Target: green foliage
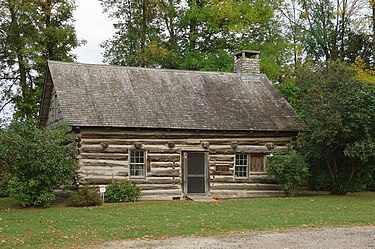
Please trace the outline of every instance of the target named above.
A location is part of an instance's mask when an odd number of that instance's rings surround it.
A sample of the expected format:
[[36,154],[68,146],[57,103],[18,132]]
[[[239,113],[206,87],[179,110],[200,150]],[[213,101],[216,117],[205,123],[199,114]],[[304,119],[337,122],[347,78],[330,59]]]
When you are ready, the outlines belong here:
[[302,95],[301,89],[294,83],[287,82],[275,85],[276,88],[281,94],[288,102],[293,108],[295,112],[301,116],[303,116],[303,110],[300,103],[301,101],[301,93]]
[[[370,175],[373,171],[375,158],[375,86],[360,80],[352,68],[341,62],[330,62],[319,67],[312,65],[305,65],[304,69],[299,72],[298,85],[302,91],[301,100],[305,120],[312,131],[303,138],[307,141],[304,150],[304,154],[311,168],[314,181],[320,185],[326,185],[333,194],[345,194],[349,191],[357,191],[366,188],[369,184]],[[329,180],[324,184],[322,179]],[[323,175],[327,177],[319,177]]]
[[134,184],[130,182],[115,182],[109,185],[108,186],[106,192],[107,201],[110,202],[135,202],[140,196],[140,187],[139,187]]
[[9,196],[8,189],[8,181],[6,179],[2,179],[1,181],[0,179],[0,197],[7,197]]
[[73,0],[65,0],[43,1],[35,0],[23,1],[5,0],[0,2],[0,11],[1,15],[0,22],[0,112],[3,111],[5,106],[11,103],[15,105],[15,118],[21,120],[37,117],[39,108],[38,104],[41,98],[41,94],[43,87],[43,80],[46,61],[48,59],[53,60],[72,61],[74,57],[72,50],[78,46],[74,25],[72,23],[75,5]]
[[295,196],[297,186],[307,180],[309,176],[309,172],[308,167],[302,156],[298,152],[292,151],[287,154],[276,154],[271,157],[267,160],[267,171],[269,175],[274,177],[278,181],[282,184],[284,191],[287,196]]
[[282,68],[285,64],[285,60],[287,45],[283,36],[282,25],[277,21],[276,11],[278,3],[270,0],[247,0],[243,1],[159,0],[124,1],[116,0],[100,0],[105,12],[116,19],[116,34],[104,43],[105,52],[104,57],[109,64],[149,67],[160,66],[164,68],[216,71],[233,71],[233,53],[242,49],[262,50],[261,57],[261,69],[273,80],[278,80],[282,73]]
[[52,191],[57,186],[61,184],[70,184],[73,178],[77,166],[75,160],[75,145],[73,137],[66,135],[67,127],[61,126],[54,130],[49,130],[43,131],[37,128],[35,123],[29,122],[21,123],[15,122],[6,130],[0,133],[0,161],[4,164],[8,182],[9,194],[24,206],[47,206],[54,198]]
[[69,195],[70,205],[75,207],[79,207],[94,206],[102,205],[102,201],[100,197],[98,192],[93,188],[87,187],[89,186],[84,186],[77,191],[73,192]]

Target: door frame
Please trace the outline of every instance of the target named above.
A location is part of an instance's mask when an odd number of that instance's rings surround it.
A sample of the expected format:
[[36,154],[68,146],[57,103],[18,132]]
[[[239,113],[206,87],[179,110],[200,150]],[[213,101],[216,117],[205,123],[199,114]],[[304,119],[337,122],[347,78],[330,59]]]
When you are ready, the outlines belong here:
[[[210,188],[210,172],[208,156],[209,156],[209,152],[206,150],[184,150],[186,151],[181,151],[182,165],[182,175],[183,173],[182,182],[182,187],[184,196],[189,195],[208,195],[210,191],[209,186]],[[188,184],[187,177],[188,179],[187,172],[187,157],[188,153],[200,153],[204,154],[204,179],[205,185],[204,183],[205,188],[205,192],[203,193],[188,193]]]

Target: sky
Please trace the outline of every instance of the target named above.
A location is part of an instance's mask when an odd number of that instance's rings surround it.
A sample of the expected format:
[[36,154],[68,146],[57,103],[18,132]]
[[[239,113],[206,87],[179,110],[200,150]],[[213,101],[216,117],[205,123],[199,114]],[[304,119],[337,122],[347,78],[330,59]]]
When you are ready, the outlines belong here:
[[73,15],[75,20],[75,24],[77,35],[78,40],[83,39],[87,41],[86,45],[82,45],[82,46],[75,49],[73,53],[77,55],[77,62],[84,63],[103,64],[103,58],[102,54],[104,51],[99,44],[110,38],[114,35],[115,31],[113,27],[113,21],[107,17],[107,14],[102,13],[102,8],[98,0],[76,0],[77,7]]

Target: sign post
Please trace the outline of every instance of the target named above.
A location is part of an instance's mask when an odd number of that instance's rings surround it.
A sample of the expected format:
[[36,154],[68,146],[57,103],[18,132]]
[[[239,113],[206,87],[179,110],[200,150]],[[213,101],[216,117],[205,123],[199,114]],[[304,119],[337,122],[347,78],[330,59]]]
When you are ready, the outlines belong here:
[[103,202],[104,203],[106,189],[106,185],[101,185],[99,186],[100,190],[100,195],[102,196]]

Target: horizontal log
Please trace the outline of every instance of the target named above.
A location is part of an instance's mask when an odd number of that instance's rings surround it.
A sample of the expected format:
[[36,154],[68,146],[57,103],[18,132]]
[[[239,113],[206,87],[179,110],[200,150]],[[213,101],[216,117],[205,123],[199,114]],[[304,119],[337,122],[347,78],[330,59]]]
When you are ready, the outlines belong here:
[[189,130],[158,129],[139,129],[117,128],[110,128],[106,129],[100,128],[95,128],[81,127],[80,131],[83,138],[106,139],[112,138],[117,139],[121,138],[130,139],[142,139],[140,138],[148,139],[152,138],[167,139],[177,139],[181,138],[186,139],[200,139],[204,136],[206,139],[213,138],[234,137],[232,138],[250,138],[283,137],[295,137],[299,133],[295,131],[285,132],[281,131],[277,132],[267,131],[250,131],[246,132],[228,131],[211,131]]
[[82,153],[76,158],[81,159],[94,159],[103,160],[107,159],[116,160],[120,160],[124,161],[128,160],[128,154],[112,153]]
[[230,161],[211,161],[210,159],[209,163],[210,165],[225,164],[230,165],[230,167],[233,167],[234,165],[234,160]]
[[109,167],[97,166],[79,166],[81,167],[77,170],[80,171],[90,171],[107,172],[124,171],[128,171],[128,167],[118,166]]
[[170,148],[166,146],[162,145],[164,146],[157,146],[153,147],[149,146],[144,146],[141,148],[148,151],[148,153],[158,153],[165,154],[163,153],[169,154],[176,153],[180,153],[180,149],[175,147],[174,148]]
[[115,181],[128,181],[128,177],[122,176],[95,176],[89,175],[91,176],[83,177],[79,177],[79,183],[88,184],[94,184],[98,185],[105,184],[110,184],[114,182]]
[[128,180],[136,184],[181,184],[181,179],[176,177],[146,177],[148,178],[136,179],[130,179]]
[[263,190],[211,190],[210,193],[211,196],[215,195],[219,195],[223,198],[241,198],[260,197],[276,197],[285,196],[284,192],[283,191]]
[[278,184],[273,184],[255,183],[211,183],[210,188],[212,190],[273,190],[282,191],[282,186]]
[[132,147],[130,146],[114,145],[110,145],[106,148],[103,148],[102,145],[83,145],[81,148],[81,152],[94,153],[118,153],[127,154],[129,149]]
[[142,190],[141,192],[141,196],[158,195],[181,195],[182,193],[181,189],[166,189],[162,190]]
[[148,160],[150,160],[152,162],[180,162],[180,154],[154,154],[148,153],[147,156]]
[[151,168],[164,168],[168,167],[169,168],[176,168],[180,167],[180,163],[178,162],[151,162]]
[[228,155],[210,155],[209,158],[210,161],[229,161],[233,162],[235,157],[235,152],[232,153],[234,154]]
[[127,169],[128,165],[125,161],[109,160],[104,160],[86,159],[80,159],[79,161],[79,165],[82,166],[92,166],[111,167],[117,167],[121,166]]
[[154,177],[179,177],[180,175],[180,170],[178,169],[172,169],[166,168],[168,169],[158,168],[153,168],[150,173],[147,173],[147,176]]
[[84,178],[88,178],[93,176],[98,177],[104,176],[102,177],[112,176],[116,177],[117,176],[128,176],[128,171],[105,171],[87,170],[81,170],[76,173],[78,173]]
[[147,146],[150,145],[158,145],[167,146],[168,142],[173,142],[176,146],[193,145],[200,145],[204,141],[210,144],[221,145],[231,145],[231,143],[235,141],[239,145],[264,145],[267,143],[272,143],[276,145],[285,145],[291,142],[294,137],[274,137],[256,138],[226,137],[224,140],[222,137],[216,138],[206,138],[203,136],[198,139],[187,139],[183,140],[179,139],[170,139],[166,138],[162,139],[144,139],[137,138],[133,139],[121,138],[86,138],[81,142],[84,144],[93,145],[95,144],[108,143],[111,145],[128,145],[132,146],[136,141]]
[[234,171],[235,170],[231,169],[227,171],[218,171],[215,169],[211,169],[210,171],[210,175],[224,175],[233,176],[234,172]]
[[171,189],[177,190],[181,190],[181,185],[173,184],[138,184],[139,187],[143,190],[173,190]]
[[266,176],[251,176],[247,179],[235,179],[234,176],[226,176],[212,175],[210,179],[211,182],[215,182],[232,183],[277,183],[277,181],[273,179]]

